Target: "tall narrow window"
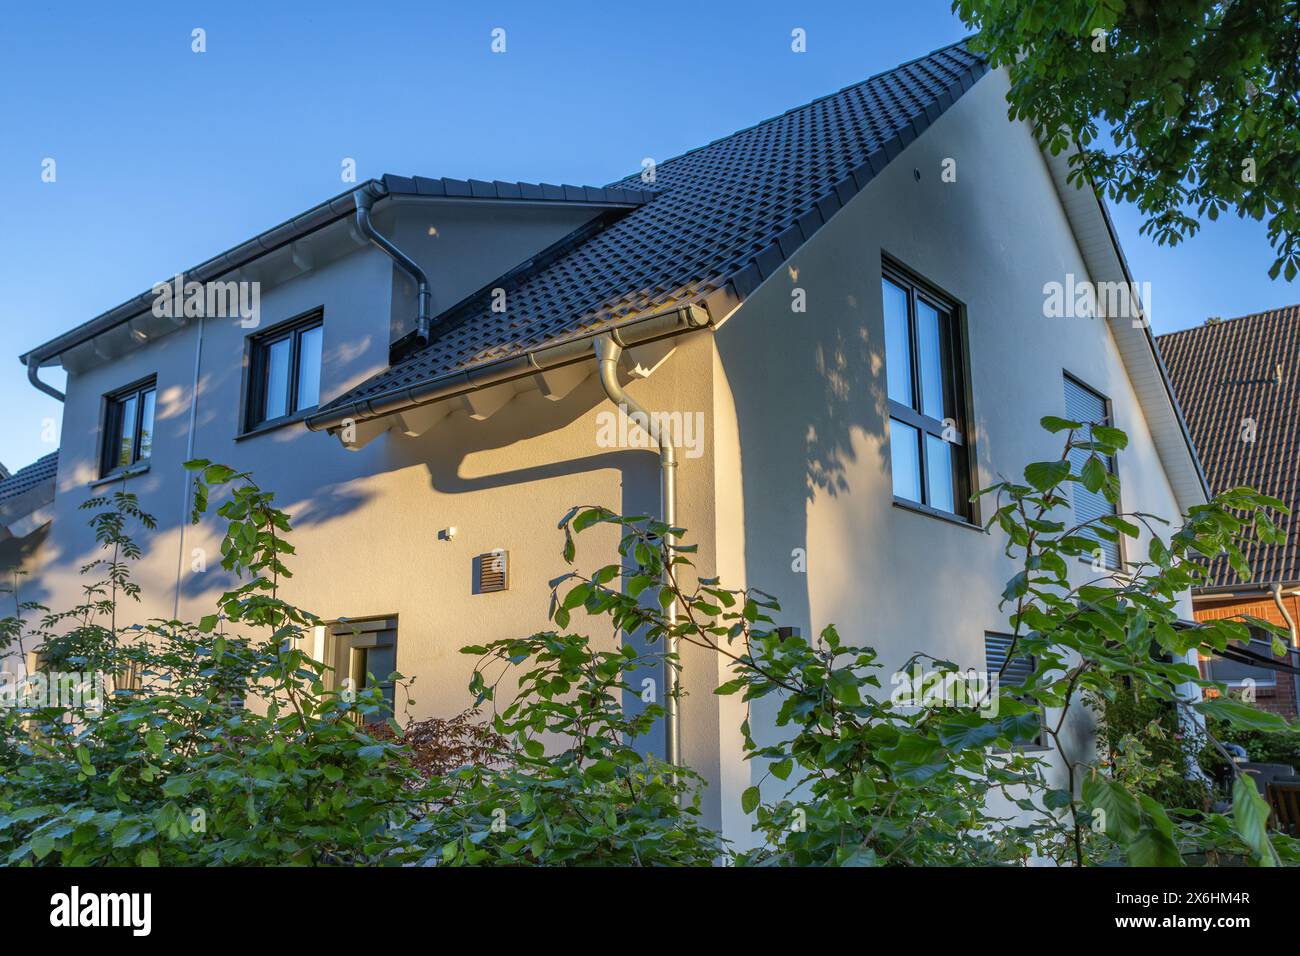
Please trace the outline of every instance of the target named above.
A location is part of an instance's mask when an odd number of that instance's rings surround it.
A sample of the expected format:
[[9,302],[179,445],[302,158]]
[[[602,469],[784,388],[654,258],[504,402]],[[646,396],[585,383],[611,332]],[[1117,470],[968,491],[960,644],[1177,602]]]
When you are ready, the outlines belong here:
[[[1109,403],[1104,397],[1067,374],[1064,379],[1066,417],[1075,421],[1110,426],[1111,422]],[[1076,522],[1081,523],[1117,513],[1116,506],[1106,498],[1102,491],[1090,491],[1081,483],[1075,481],[1072,485],[1072,498]],[[1112,569],[1121,567],[1120,542],[1103,540],[1088,528],[1080,533],[1097,541],[1097,555],[1104,566]],[[1077,473],[1087,461],[1092,453],[1085,449],[1073,449],[1070,454],[1073,469]],[[1115,472],[1114,457],[1103,458],[1109,472]]]
[[894,497],[965,518],[970,516],[969,496],[968,443],[965,427],[963,353],[957,309],[952,303],[888,267],[882,277],[890,441]]
[[109,476],[127,470],[133,465],[148,460],[151,454],[154,428],[156,389],[155,380],[151,379],[106,396],[106,400],[101,455],[101,476]]
[[317,405],[319,401],[323,327],[320,314],[316,313],[303,320],[280,326],[253,339],[250,357],[249,389],[245,429],[251,429],[263,424],[290,417]]

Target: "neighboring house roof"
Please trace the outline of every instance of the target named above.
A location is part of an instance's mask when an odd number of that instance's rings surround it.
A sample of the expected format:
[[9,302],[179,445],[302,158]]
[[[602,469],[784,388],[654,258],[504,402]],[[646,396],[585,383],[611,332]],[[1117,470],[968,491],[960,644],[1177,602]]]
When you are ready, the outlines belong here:
[[53,481],[57,471],[58,452],[55,451],[20,469],[11,476],[0,481],[0,503],[13,498],[47,481]]
[[618,181],[610,188],[652,188],[655,198],[560,256],[512,270],[497,285],[506,290],[506,312],[492,311],[492,288],[434,319],[432,344],[326,405],[308,423],[323,428],[343,417],[373,417],[373,401],[583,334],[688,305],[700,305],[715,323],[721,320],[967,90],[989,69],[962,41],[653,167],[653,183],[645,172]]
[[[1158,337],[1159,345],[1211,488],[1217,492],[1246,484],[1283,501],[1292,512],[1286,543],[1274,546],[1258,546],[1244,549],[1256,582],[1267,584],[1300,582],[1300,537],[1295,516],[1300,506],[1300,311],[1300,305],[1233,318]],[[1238,581],[1226,563],[1218,560],[1211,565],[1214,586],[1226,586]]]
[[0,543],[13,539],[22,539],[49,521],[51,516],[48,506],[54,501],[58,458],[58,451],[46,455],[0,482]]
[[[476,180],[413,178],[385,175],[381,182],[389,195],[455,200],[554,203],[575,203],[613,207],[635,207],[651,199],[653,194],[637,188],[579,186]],[[354,192],[374,181],[366,181],[262,233],[181,273],[190,281],[207,282],[350,215],[355,211]],[[48,364],[60,354],[151,310],[156,295],[152,288],[18,357],[24,365],[34,358],[41,365]]]

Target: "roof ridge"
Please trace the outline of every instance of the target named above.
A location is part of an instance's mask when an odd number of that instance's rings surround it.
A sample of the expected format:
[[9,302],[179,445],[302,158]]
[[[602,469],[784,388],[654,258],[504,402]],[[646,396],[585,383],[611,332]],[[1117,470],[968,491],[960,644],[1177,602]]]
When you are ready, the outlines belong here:
[[[661,166],[671,163],[739,136],[778,121],[792,114],[809,108],[911,66],[958,47],[963,47],[977,34],[971,34],[961,39],[936,49],[828,93],[773,115],[664,160],[656,165]],[[605,188],[609,188],[640,175],[634,172],[608,183]]]
[[[966,37],[660,163],[655,197],[542,269],[534,265],[510,272],[519,284],[511,295],[509,313],[499,316],[489,311],[482,291],[438,315],[432,342],[325,405],[307,421],[314,430],[333,428],[343,416],[362,421],[381,416],[441,382],[460,381],[475,368],[532,352],[602,328],[615,328],[690,304],[715,324],[730,314],[967,92],[990,70],[986,59],[966,48]],[[636,173],[622,181],[627,189],[639,186]]]
[[1219,327],[1247,319],[1268,317],[1283,313],[1295,313],[1295,317],[1300,317],[1300,303],[1277,307],[1247,314],[1225,318],[1221,318],[1213,322],[1207,320],[1198,325],[1191,326],[1158,335],[1157,339],[1167,339],[1177,336]]

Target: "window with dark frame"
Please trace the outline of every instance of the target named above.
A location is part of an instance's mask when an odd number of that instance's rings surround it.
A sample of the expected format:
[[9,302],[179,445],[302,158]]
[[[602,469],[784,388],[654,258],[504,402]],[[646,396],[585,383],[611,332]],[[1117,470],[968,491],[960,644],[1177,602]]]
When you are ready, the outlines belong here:
[[894,268],[885,265],[882,276],[887,383],[893,487],[894,497],[969,520],[971,516],[968,441],[966,428],[964,351],[957,306]]
[[[1070,420],[1108,426],[1112,425],[1110,403],[1106,398],[1067,373],[1064,377],[1065,415]],[[1073,482],[1070,487],[1076,522],[1081,523],[1117,514],[1116,505],[1107,499],[1101,490],[1091,491],[1080,482]],[[1088,529],[1084,529],[1079,533],[1098,542],[1095,555],[1107,569],[1117,569],[1123,566],[1120,541],[1107,541]],[[1071,449],[1070,456],[1073,469],[1077,475],[1092,454],[1089,449]],[[1103,461],[1108,471],[1114,474],[1116,466],[1114,456],[1104,456]]]
[[319,400],[323,322],[321,313],[317,312],[305,318],[280,326],[254,337],[251,342],[249,373],[249,392],[246,404],[245,431],[294,416],[317,405]]
[[152,378],[106,396],[100,471],[101,477],[107,477],[124,471],[150,458],[153,440],[156,397],[156,380]]
[[[396,668],[397,618],[388,618],[341,621],[329,626],[326,633],[325,662],[332,666],[334,690],[343,689],[345,680],[352,680],[352,690],[361,690],[370,687],[378,688],[391,713],[395,705],[395,685],[393,678]],[[382,721],[387,715],[376,715],[367,719],[372,722]]]

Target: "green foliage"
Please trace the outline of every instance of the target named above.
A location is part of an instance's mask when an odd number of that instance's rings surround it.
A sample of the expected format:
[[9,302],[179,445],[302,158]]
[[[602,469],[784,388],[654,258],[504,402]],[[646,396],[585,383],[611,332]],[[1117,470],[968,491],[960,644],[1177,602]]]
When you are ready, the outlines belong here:
[[1053,154],[1077,145],[1080,151],[1071,158],[1073,179],[1090,181],[1115,199],[1135,203],[1146,217],[1141,231],[1170,246],[1197,233],[1199,216],[1213,220],[1232,207],[1242,217],[1268,221],[1268,236],[1278,255],[1269,272],[1292,280],[1300,266],[1300,71],[1296,67],[1300,41],[1300,15],[1293,0],[1138,2],[1078,0],[954,0],[953,9],[978,34],[973,46],[1011,73],[1010,116],[1032,121]]
[[[105,674],[112,692],[96,704],[53,702],[6,708],[0,734],[0,859],[11,864],[678,865],[1010,865],[1044,857],[1072,864],[1300,863],[1296,842],[1268,830],[1269,808],[1250,779],[1235,777],[1228,811],[1217,813],[1180,768],[1195,738],[1222,753],[1219,731],[1295,741],[1295,727],[1224,696],[1189,702],[1186,686],[1208,687],[1187,655],[1246,638],[1246,622],[1225,620],[1184,627],[1178,620],[1179,597],[1205,577],[1204,559],[1223,554],[1246,574],[1241,545],[1251,538],[1275,542],[1280,502],[1237,488],[1196,509],[1172,532],[1150,515],[1129,512],[1074,524],[1069,493],[1076,482],[1119,502],[1118,479],[1095,464],[1127,443],[1118,429],[1053,418],[1043,426],[1065,437],[1060,458],[1026,465],[1023,483],[1004,481],[984,491],[1016,569],[1003,594],[1013,636],[1006,660],[1029,657],[1030,673],[1012,684],[1005,668],[975,696],[951,693],[962,673],[956,664],[917,653],[904,667],[924,671],[940,693],[909,698],[883,694],[876,651],[843,641],[833,625],[811,639],[783,626],[775,597],[698,576],[681,528],[596,507],[573,508],[562,520],[565,560],[576,561],[576,537],[599,525],[619,531],[618,559],[587,574],[572,571],[551,582],[553,631],[463,649],[478,658],[469,689],[475,710],[490,709],[489,725],[460,718],[402,729],[375,688],[352,697],[332,691],[328,669],[302,652],[299,637],[318,619],[282,600],[291,523],[250,477],[202,460],[188,464],[196,474],[194,520],[212,509],[227,523],[221,563],[238,581],[197,625],[172,620],[120,626],[119,604],[139,596],[128,569],[140,550],[127,531],[153,522],[124,491],[95,500],[94,527],[105,557],[89,565],[81,605],[56,614],[15,599],[15,615],[0,622],[5,648],[40,643],[46,667]],[[756,847],[734,853],[701,818],[701,777],[650,756],[665,703],[657,694],[682,645],[716,654],[730,670],[717,695],[739,695],[747,714],[739,729],[752,776],[739,808],[753,819]],[[1099,539],[1145,545],[1145,556],[1118,570],[1085,570]],[[1080,702],[1101,713],[1101,748],[1085,745]],[[628,643],[567,632],[579,614]]]
[[1129,790],[1150,796],[1164,805],[1204,809],[1211,796],[1207,782],[1195,775],[1197,753],[1204,742],[1176,707],[1165,701],[1143,696],[1133,684],[1126,686],[1121,686],[1112,697],[1086,701],[1097,717],[1098,743],[1102,765],[1112,777],[1121,781]]
[[514,741],[513,758],[503,767],[466,766],[433,789],[444,805],[430,825],[444,863],[456,865],[707,865],[722,858],[723,842],[699,820],[699,776],[687,768],[670,768],[637,746],[663,711],[656,704],[633,716],[625,711],[623,699],[648,666],[656,679],[662,663],[627,649],[596,650],[586,637],[545,633],[525,639],[501,641],[463,651],[480,657],[471,687],[478,705],[497,704],[503,678],[509,673],[517,683],[514,696],[493,718],[494,731]]
[[[358,718],[383,716],[385,704],[377,691],[363,692],[354,704],[323,690],[324,668],[293,646],[301,627],[314,619],[276,598],[289,522],[247,476],[195,462],[202,469],[195,520],[204,512],[213,486],[228,486],[229,500],[219,511],[231,523],[222,544],[225,566],[248,579],[220,599],[221,613],[194,625],[170,620],[120,627],[117,620],[120,597],[139,598],[128,567],[141,551],[128,533],[133,522],[152,529],[153,521],[126,492],[91,500],[92,524],[106,557],[87,566],[107,576],[84,586],[85,601],[70,611],[45,614],[29,633],[41,640],[44,670],[106,675],[106,694],[73,702],[33,700],[4,710],[3,732],[12,747],[0,764],[0,861],[13,865],[393,864],[418,857],[419,824],[427,812],[403,749],[372,737]],[[21,604],[6,633],[25,631]]]
[[[738,863],[775,865],[972,864],[1019,861],[1035,853],[1078,865],[1124,861],[1132,865],[1168,865],[1231,858],[1266,864],[1297,859],[1293,842],[1262,831],[1268,808],[1239,782],[1231,816],[1209,813],[1202,787],[1187,780],[1195,709],[1242,725],[1287,729],[1270,716],[1215,700],[1193,703],[1183,695],[1188,683],[1205,684],[1186,657],[1195,647],[1221,648],[1247,631],[1240,621],[1215,621],[1184,629],[1178,618],[1178,598],[1207,575],[1198,558],[1223,554],[1242,567],[1241,544],[1250,537],[1276,541],[1281,502],[1238,488],[1192,510],[1183,526],[1161,538],[1163,521],[1142,513],[1122,513],[1073,524],[1069,493],[1076,482],[1119,502],[1119,480],[1100,464],[1128,444],[1122,430],[1050,417],[1043,427],[1066,436],[1060,458],[1026,465],[1025,483],[1001,482],[982,492],[996,499],[989,525],[1006,534],[1006,552],[1020,567],[1003,594],[1014,636],[1006,660],[1028,655],[1035,666],[1019,684],[999,683],[995,709],[946,698],[918,707],[880,699],[875,650],[845,643],[830,626],[813,641],[778,625],[780,604],[757,589],[736,590],[694,575],[689,548],[673,545],[683,532],[651,519],[622,517],[600,507],[575,508],[562,520],[567,561],[576,557],[575,535],[602,523],[620,528],[620,561],[586,575],[574,572],[555,581],[551,616],[564,628],[577,608],[662,645],[672,639],[727,658],[734,676],[716,691],[765,705],[776,733],[761,740],[749,718],[741,727],[747,758],[758,765],[740,807],[753,815],[762,846],[737,857]],[[1145,531],[1147,558],[1080,582],[1099,541],[1141,540]],[[1102,752],[1077,744],[1078,706],[1086,696],[1111,718]],[[942,681],[957,673],[956,664],[916,656]],[[1139,725],[1121,695],[1136,696],[1152,714]],[[996,814],[993,793],[1021,817],[1016,824]],[[1046,754],[1027,747],[1041,737],[1049,745]]]

